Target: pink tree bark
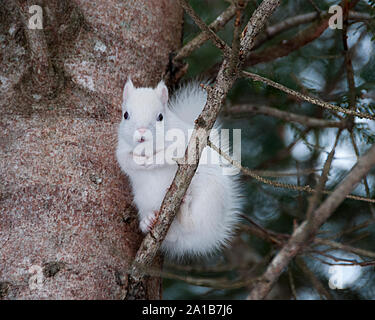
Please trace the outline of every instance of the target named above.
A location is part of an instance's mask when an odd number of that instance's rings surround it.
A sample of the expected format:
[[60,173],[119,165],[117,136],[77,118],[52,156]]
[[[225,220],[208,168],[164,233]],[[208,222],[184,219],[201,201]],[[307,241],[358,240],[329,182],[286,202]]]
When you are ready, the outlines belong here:
[[[159,278],[147,278],[140,286],[144,288],[142,296],[129,296],[127,291],[128,279],[126,272],[142,240],[134,210],[131,206],[132,196],[126,177],[121,173],[114,156],[117,136],[117,124],[120,120],[122,88],[129,75],[137,85],[154,86],[166,71],[172,53],[181,46],[182,10],[175,0],[140,0],[131,2],[118,0],[34,1],[43,7],[43,31],[29,30],[20,16],[20,9],[14,1],[7,0],[2,3],[0,34],[7,46],[0,46],[0,54],[3,58],[0,70],[0,299],[120,299],[145,298],[156,299],[161,297],[161,282]],[[49,66],[55,74],[54,95],[44,95],[35,84],[33,73],[37,69],[30,48],[38,48],[38,41],[42,36],[40,57],[48,56]],[[27,1],[19,1],[23,6],[28,5]]]

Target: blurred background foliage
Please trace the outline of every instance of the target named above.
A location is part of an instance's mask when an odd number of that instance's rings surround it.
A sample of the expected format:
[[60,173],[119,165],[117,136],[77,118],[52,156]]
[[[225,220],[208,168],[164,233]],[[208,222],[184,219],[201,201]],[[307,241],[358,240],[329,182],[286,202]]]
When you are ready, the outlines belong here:
[[[308,129],[302,125],[283,121],[272,117],[252,114],[234,116],[224,112],[237,104],[261,105],[318,118],[338,120],[337,116],[316,106],[296,99],[278,90],[258,82],[243,79],[236,82],[229,95],[222,116],[226,128],[240,128],[242,132],[242,165],[254,169],[261,169],[282,172],[302,172],[291,176],[271,179],[294,184],[316,186],[319,171],[304,173],[312,169],[321,169],[333,145],[338,128]],[[231,248],[211,258],[188,261],[182,267],[166,262],[166,270],[174,274],[164,279],[164,299],[244,299],[248,293],[248,287],[241,285],[241,281],[261,274],[279,248],[250,234],[241,226]],[[328,28],[320,37],[286,56],[269,62],[255,65],[246,69],[301,92],[306,93],[343,107],[348,107],[349,94],[345,70],[342,31]],[[331,297],[338,299],[375,299],[375,274],[373,266],[329,266],[333,261],[328,254],[341,258],[363,261],[363,257],[341,251],[329,251],[323,246],[314,249],[326,252],[327,256],[312,252],[304,255],[289,265],[269,297],[273,299],[322,299],[322,294],[313,283],[309,270],[315,274],[315,281],[320,282]],[[243,176],[244,196],[244,214],[263,227],[278,232],[290,234],[295,226],[305,218],[309,194],[269,186]],[[348,43],[351,53],[355,77],[357,109],[365,112],[375,114],[375,2],[362,0],[356,5],[355,10],[373,16],[365,21],[350,21],[348,32]],[[346,199],[320,231],[322,237],[361,248],[375,251],[375,210],[367,203]],[[185,60],[189,65],[185,79],[212,77],[212,68],[223,59],[220,52],[211,42],[207,42]],[[331,190],[345,175],[355,163],[356,157],[348,131],[343,131],[339,142],[326,187]],[[319,10],[325,12],[340,1],[302,0],[284,0],[268,23],[272,25],[294,16]],[[208,25],[230,4],[221,0],[191,0],[190,4]],[[375,123],[356,118],[353,133],[361,155],[365,152],[374,139]],[[266,42],[256,50],[260,51],[293,36],[311,24],[307,23],[287,30]],[[188,43],[200,31],[189,16],[185,15],[183,44]],[[217,34],[229,44],[232,40],[233,19]],[[260,1],[250,1],[245,11],[243,20],[245,24]],[[374,170],[367,178],[372,199],[375,195],[374,176]],[[330,289],[329,281],[341,281],[342,289]],[[362,183],[354,190],[354,194],[367,196]],[[294,142],[294,146],[286,153],[287,147]],[[231,288],[228,282],[240,288]],[[245,219],[241,225],[249,225]]]

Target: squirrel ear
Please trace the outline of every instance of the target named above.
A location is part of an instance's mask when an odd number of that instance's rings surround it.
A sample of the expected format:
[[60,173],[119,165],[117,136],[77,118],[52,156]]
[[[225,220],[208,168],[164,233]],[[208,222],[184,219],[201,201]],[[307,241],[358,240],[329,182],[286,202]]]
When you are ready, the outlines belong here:
[[159,98],[163,104],[164,106],[168,101],[168,90],[163,80],[161,80],[155,89],[157,94]]
[[127,102],[126,101],[128,98],[130,94],[130,92],[134,90],[134,86],[132,82],[130,77],[129,77],[124,87],[123,94],[123,102]]

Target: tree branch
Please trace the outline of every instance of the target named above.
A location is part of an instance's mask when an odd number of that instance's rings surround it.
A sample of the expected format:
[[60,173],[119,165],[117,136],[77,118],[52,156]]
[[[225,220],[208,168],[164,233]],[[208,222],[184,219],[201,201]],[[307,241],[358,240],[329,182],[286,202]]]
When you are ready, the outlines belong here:
[[260,106],[245,104],[242,105],[235,105],[226,110],[225,114],[233,115],[240,114],[249,113],[258,115],[258,114],[270,116],[281,119],[285,121],[296,122],[310,128],[314,127],[325,128],[343,128],[347,127],[345,122],[332,121],[310,117],[289,112],[266,106]]
[[[246,59],[245,66],[252,66],[263,62],[270,61],[289,54],[293,51],[299,49],[317,38],[322,34],[311,32],[315,30],[311,25],[302,31],[296,36],[289,40],[280,42],[280,43],[262,51],[255,51],[249,54],[249,55]],[[257,49],[267,41],[273,38],[284,31],[291,29],[299,25],[311,22],[318,18],[318,14],[314,12],[303,14],[288,18],[283,21],[268,27],[255,39],[253,50]],[[349,14],[349,18],[353,20],[362,21],[371,20],[371,16],[365,13],[350,11]],[[215,64],[207,73],[211,75],[216,75],[220,64]],[[315,23],[318,27],[319,21]]]
[[[252,225],[246,225],[244,224],[240,225],[240,230],[246,232],[255,236],[261,239],[270,243],[275,244],[280,247],[284,245],[286,241],[290,240],[290,235],[283,233],[278,233],[271,230],[265,228],[259,225],[253,221],[246,215],[242,215],[242,219],[243,218],[248,221]],[[313,241],[315,245],[324,246],[344,251],[350,252],[362,257],[366,257],[370,258],[375,259],[375,252],[360,248],[355,247],[345,244],[323,238],[315,237]]]
[[[228,59],[225,58],[219,72],[216,82],[213,87],[208,87],[207,102],[201,114],[196,121],[195,127],[185,152],[184,160],[184,164],[179,164],[175,177],[164,198],[159,213],[159,217],[155,224],[154,228],[145,237],[136,255],[131,271],[131,275],[133,279],[138,280],[142,279],[142,273],[136,268],[140,265],[146,267],[150,265],[161,245],[175,216],[179,209],[184,196],[196,171],[201,153],[207,142],[207,133],[213,126],[228,92],[236,79],[236,76],[229,75],[225,72],[228,66]],[[266,20],[279,5],[279,0],[264,0],[255,11],[249,22],[255,27],[251,35],[254,37],[258,34]],[[259,18],[259,10],[263,13],[261,17],[261,23],[257,21]],[[249,36],[247,41],[254,41]],[[249,50],[251,46],[244,43]],[[196,157],[193,163],[190,161]],[[192,150],[197,151],[192,154]]]
[[332,296],[329,292],[323,285],[319,279],[316,276],[313,271],[310,270],[305,262],[302,258],[303,257],[297,257],[296,262],[298,266],[309,279],[311,283],[314,287],[321,297],[324,297],[329,300],[333,300]]
[[[214,150],[218,153],[231,164],[235,167],[241,170],[242,173],[253,178],[254,179],[264,184],[270,185],[276,188],[282,188],[291,190],[295,191],[299,191],[306,192],[314,194],[318,192],[318,190],[314,189],[309,185],[302,186],[270,180],[265,178],[255,171],[251,170],[248,168],[244,167],[237,161],[231,158],[231,157],[216,146],[209,140],[207,144]],[[355,200],[368,202],[371,203],[375,203],[375,199],[368,198],[349,194],[350,195],[346,195],[346,198]],[[326,194],[332,194],[332,192],[327,190],[321,190],[321,193]],[[331,162],[333,154],[330,158]]]
[[372,120],[375,120],[375,116],[365,113],[359,112],[355,110],[342,108],[342,107],[331,104],[314,97],[309,96],[286,87],[278,83],[266,78],[256,74],[245,71],[243,71],[243,75],[248,78],[265,83],[269,85],[295,97],[301,100],[304,100],[313,104],[317,105],[326,109],[344,113],[345,114],[359,117],[360,118],[364,118]]
[[299,15],[288,18],[283,21],[273,25],[269,26],[265,29],[263,33],[258,36],[255,43],[254,48],[255,49],[259,47],[268,40],[272,39],[272,38],[281,33],[287,30],[295,27],[299,25],[308,23],[315,20],[319,15],[315,12],[308,13]]
[[[210,39],[206,32],[202,32],[190,41],[179,50],[174,58],[175,61],[184,59],[190,55],[193,51],[201,46],[205,42]],[[236,12],[236,6],[232,3],[228,8],[217,17],[208,27],[214,32],[221,30],[234,16]],[[247,4],[248,0],[245,0],[246,4]]]
[[[293,37],[287,40],[282,40],[277,44],[260,51],[250,53],[246,59],[245,66],[252,66],[257,64],[274,60],[281,57],[286,56],[318,38],[328,27],[328,23],[331,16],[328,12],[326,12],[320,15],[319,20],[315,22],[303,30],[298,33]],[[301,17],[301,20],[309,21],[309,19],[313,20],[319,16],[316,12],[316,17],[312,17],[311,13]],[[284,32],[284,27],[289,28],[281,23],[278,27]],[[291,28],[298,24],[298,18],[296,22],[292,20]],[[353,0],[349,5],[349,9],[353,8],[355,4]],[[360,16],[352,13],[351,16],[354,19]],[[344,1],[342,1],[340,6],[343,6]],[[276,28],[275,36],[278,33]]]
[[209,39],[212,40],[213,44],[219,48],[219,49],[223,50],[226,55],[229,55],[231,50],[229,46],[208,26],[205,23],[196,13],[190,5],[186,0],[178,0],[180,4],[189,15],[194,21],[196,24]]
[[259,282],[254,286],[247,299],[256,300],[265,298],[277,280],[284,269],[289,263],[300,251],[303,247],[307,246],[320,227],[332,214],[350,192],[372,168],[375,164],[375,145],[373,145],[367,153],[360,158],[345,179],[338,185],[334,191],[319,207],[314,213],[314,220],[309,224],[305,221],[295,230],[288,242],[275,257],[269,265]]

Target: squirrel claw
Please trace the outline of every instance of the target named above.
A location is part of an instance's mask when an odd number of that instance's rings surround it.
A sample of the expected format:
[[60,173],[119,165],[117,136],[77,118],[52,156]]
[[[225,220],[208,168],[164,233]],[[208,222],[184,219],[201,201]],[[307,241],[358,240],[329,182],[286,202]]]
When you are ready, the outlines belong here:
[[159,211],[153,211],[153,213],[147,216],[140,221],[140,229],[141,229],[143,233],[147,233],[151,231],[154,227],[158,219],[159,215]]
[[150,232],[154,227],[158,219],[159,215],[159,211],[154,211],[154,216],[148,229],[149,229]]

